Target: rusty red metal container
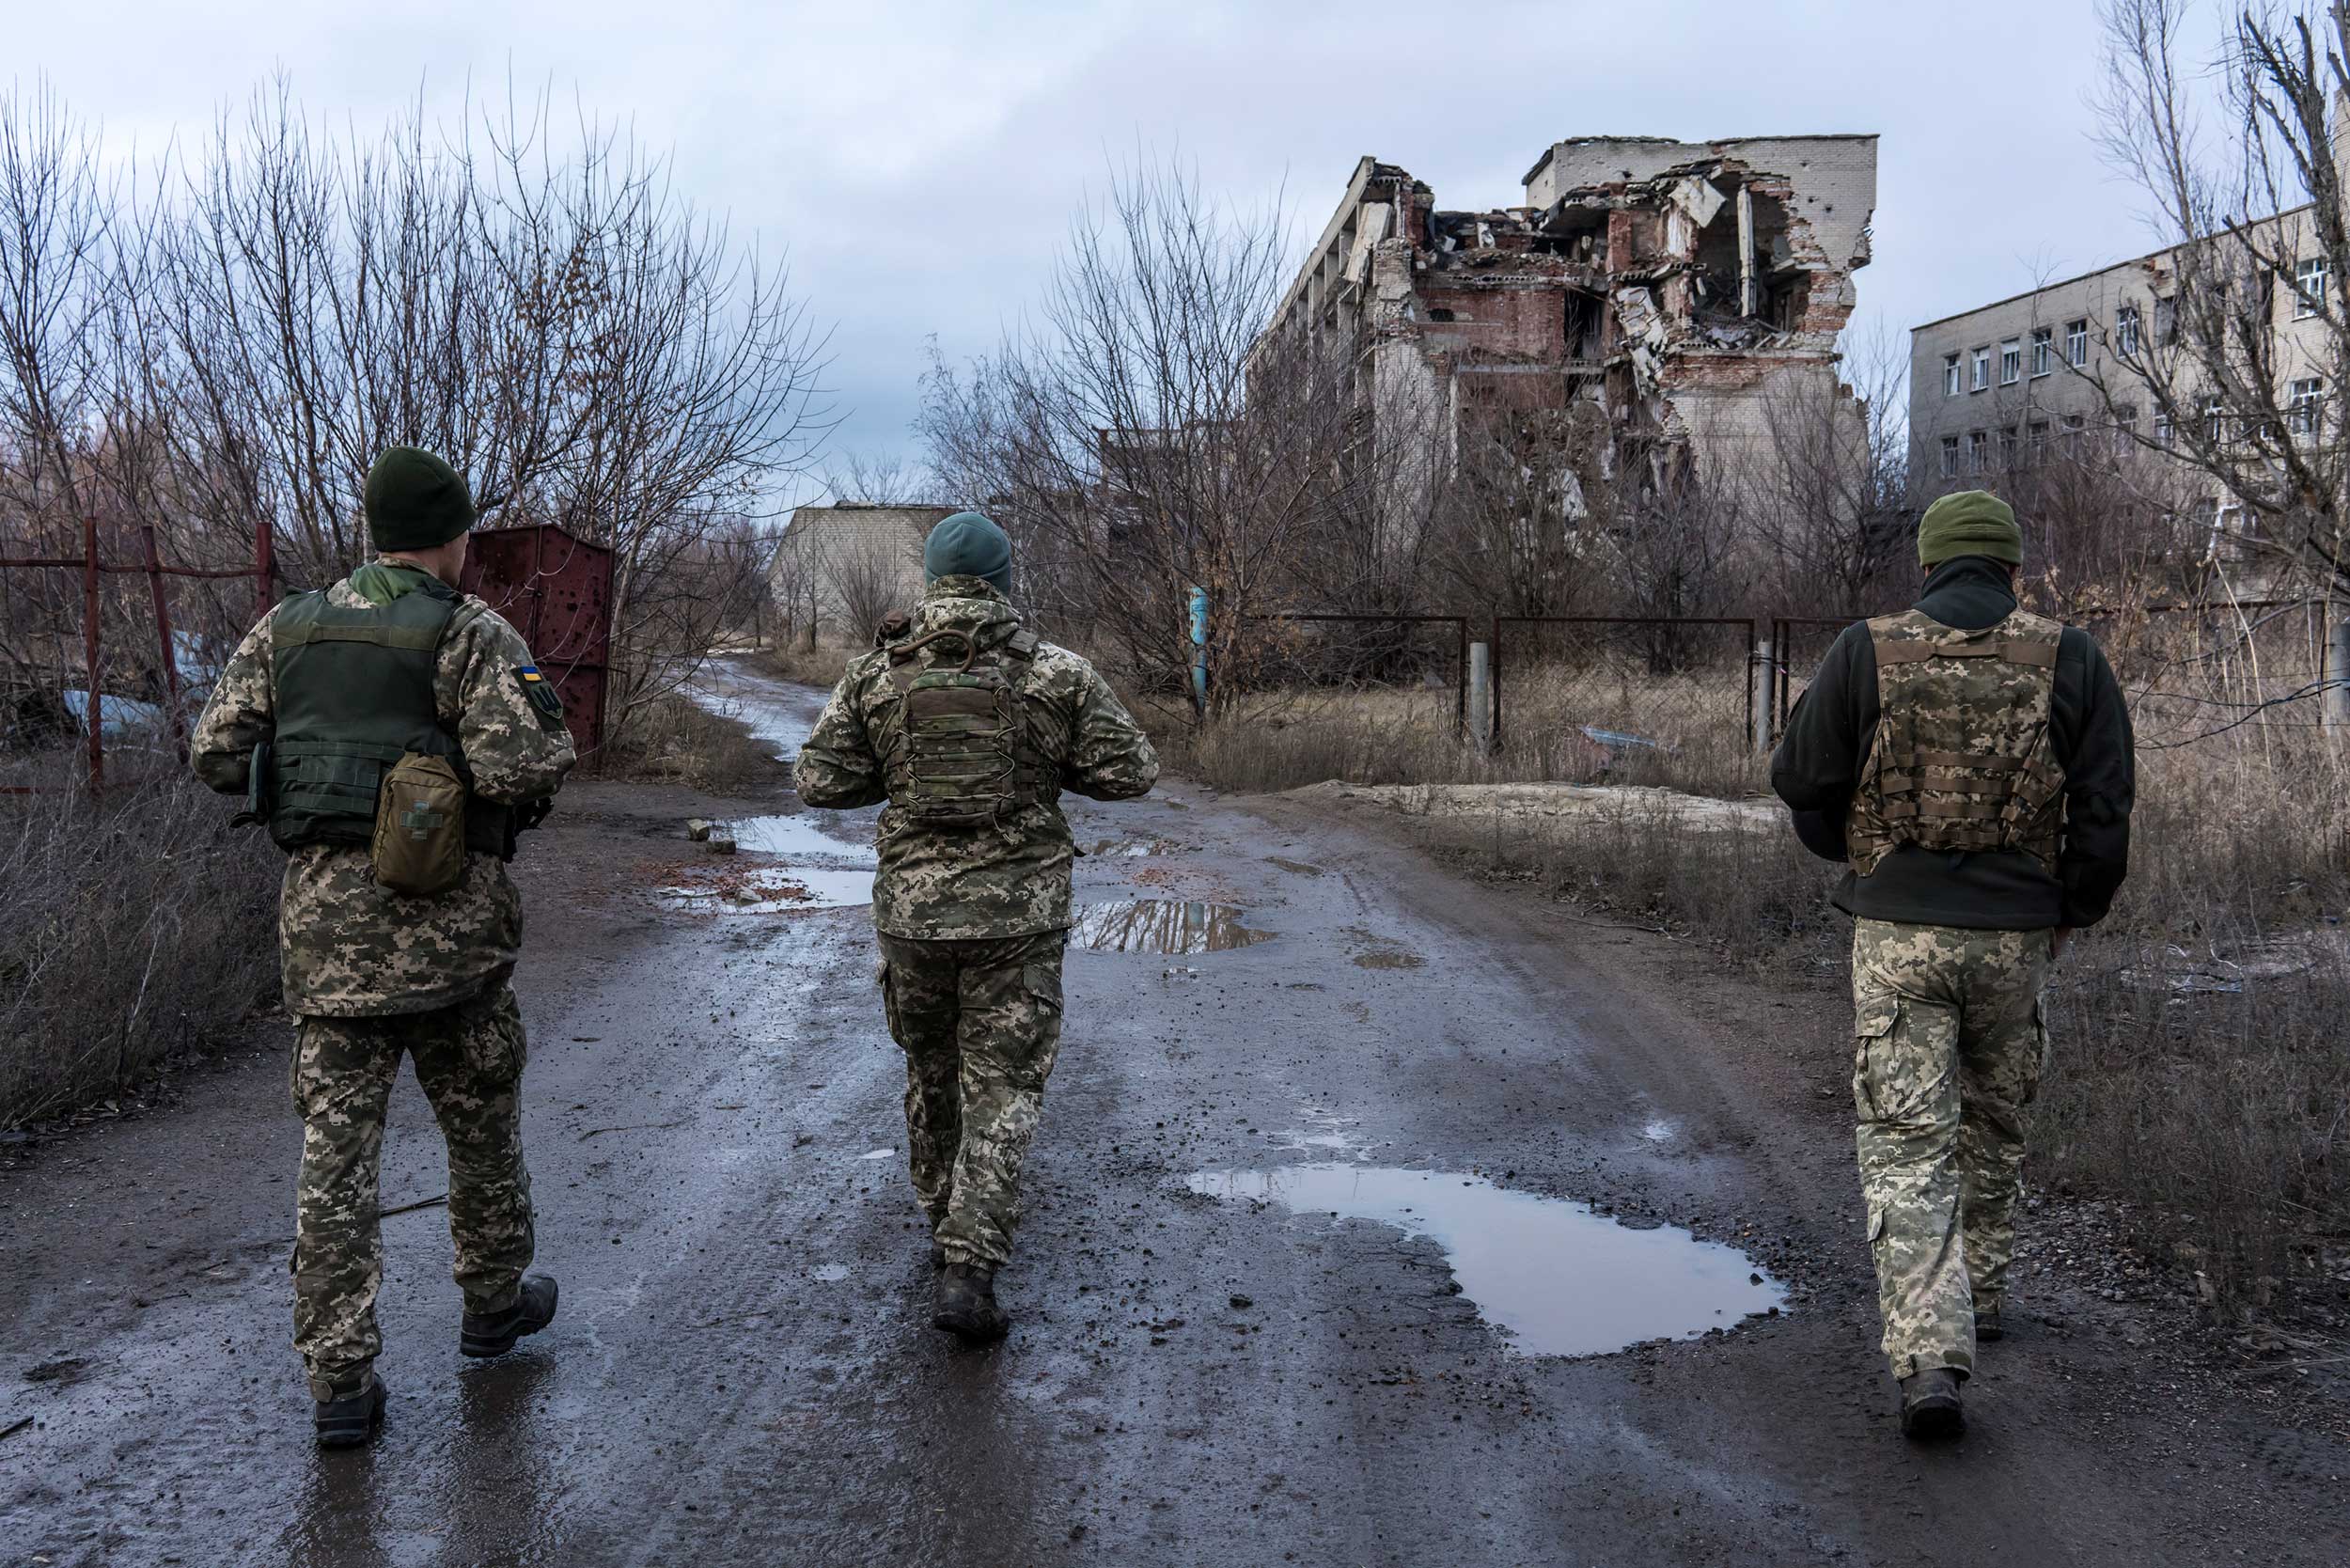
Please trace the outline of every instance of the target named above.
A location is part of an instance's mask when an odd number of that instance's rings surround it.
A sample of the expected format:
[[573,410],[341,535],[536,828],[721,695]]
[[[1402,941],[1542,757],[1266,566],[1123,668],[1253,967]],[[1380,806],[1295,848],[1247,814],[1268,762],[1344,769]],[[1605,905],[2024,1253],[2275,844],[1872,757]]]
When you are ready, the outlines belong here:
[[613,555],[609,548],[580,540],[557,525],[478,530],[472,536],[462,587],[485,600],[521,632],[545,675],[556,684],[575,743],[583,758],[602,743],[608,681]]

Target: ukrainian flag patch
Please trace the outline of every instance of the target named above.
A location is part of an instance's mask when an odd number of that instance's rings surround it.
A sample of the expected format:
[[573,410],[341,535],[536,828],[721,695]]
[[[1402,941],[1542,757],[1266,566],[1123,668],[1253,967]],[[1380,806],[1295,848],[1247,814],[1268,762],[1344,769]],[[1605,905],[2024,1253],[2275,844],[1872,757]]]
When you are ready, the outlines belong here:
[[563,710],[561,698],[553,685],[533,664],[515,667],[517,675],[529,702],[545,719],[561,720]]

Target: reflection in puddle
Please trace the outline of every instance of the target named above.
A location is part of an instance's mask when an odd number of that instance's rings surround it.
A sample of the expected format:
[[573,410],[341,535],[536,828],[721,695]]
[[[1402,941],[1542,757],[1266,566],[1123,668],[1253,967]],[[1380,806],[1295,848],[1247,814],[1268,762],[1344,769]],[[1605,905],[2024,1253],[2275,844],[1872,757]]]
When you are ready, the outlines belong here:
[[862,841],[847,841],[826,833],[811,814],[761,816],[735,821],[730,825],[739,851],[824,859],[842,865],[870,867],[877,864],[877,856],[871,843],[870,827],[860,821],[854,823]]
[[748,870],[697,886],[674,886],[661,889],[662,898],[670,907],[700,913],[722,914],[772,914],[806,910],[861,906],[870,903],[873,874],[870,870],[806,867]]
[[1322,1107],[1309,1105],[1300,1106],[1300,1118],[1308,1124],[1306,1129],[1283,1129],[1271,1133],[1272,1145],[1276,1150],[1306,1153],[1342,1154],[1354,1159],[1369,1159],[1371,1146],[1356,1138],[1350,1130],[1359,1125],[1359,1119],[1344,1117]]
[[1308,1165],[1266,1171],[1200,1172],[1187,1178],[1190,1191],[1228,1200],[1277,1202],[1297,1213],[1377,1221],[1440,1245],[1464,1295],[1525,1355],[1571,1356],[1607,1354],[1647,1341],[1691,1338],[1783,1306],[1786,1293],[1732,1247],[1698,1240],[1678,1227],[1635,1230],[1592,1213],[1587,1205],[1499,1188],[1480,1177],[1352,1165]]
[[1077,912],[1072,934],[1073,945],[1096,950],[1183,954],[1224,950],[1269,940],[1276,933],[1249,929],[1241,924],[1241,911],[1233,906],[1195,902],[1141,899],[1104,902],[1084,905]]
[[1089,857],[1139,857],[1167,854],[1183,847],[1159,838],[1141,839],[1104,839],[1086,847],[1084,854]]

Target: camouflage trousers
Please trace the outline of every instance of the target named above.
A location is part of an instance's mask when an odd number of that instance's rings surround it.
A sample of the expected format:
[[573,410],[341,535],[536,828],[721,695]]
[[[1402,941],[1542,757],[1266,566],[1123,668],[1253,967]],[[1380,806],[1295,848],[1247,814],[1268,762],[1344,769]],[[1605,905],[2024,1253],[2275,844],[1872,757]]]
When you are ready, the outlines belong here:
[[885,1009],[890,1033],[907,1056],[908,1083],[905,1100],[911,1180],[949,1262],[1007,1262],[1020,1210],[1019,1175],[1039,1119],[1044,1086],[1056,1059],[1062,1020],[1062,963],[1067,933],[1058,930],[1033,935],[990,940],[913,940],[881,935]]
[[446,1142],[449,1227],[454,1247],[454,1274],[469,1312],[500,1310],[510,1304],[534,1250],[532,1204],[521,1141],[519,1086],[527,1049],[524,1029],[512,990],[504,985],[464,1004],[422,1012],[371,1017],[306,1016],[302,1021],[292,1071],[293,1098],[305,1124],[292,1269],[295,1287],[295,1342],[317,1399],[355,1390],[382,1348],[374,1308],[382,1278],[379,1178],[387,1104],[400,1060],[408,1055]]
[[1856,1148],[1884,1325],[1883,1348],[1898,1378],[1938,1367],[1972,1373],[1976,1312],[1997,1310],[2006,1285],[2025,1151],[2026,1113],[2037,1089],[2047,1046],[2042,996],[2051,964],[2051,932],[1972,930],[1863,919],[1856,921],[1853,960],[1856,1042],[1854,1090],[1858,1121]]

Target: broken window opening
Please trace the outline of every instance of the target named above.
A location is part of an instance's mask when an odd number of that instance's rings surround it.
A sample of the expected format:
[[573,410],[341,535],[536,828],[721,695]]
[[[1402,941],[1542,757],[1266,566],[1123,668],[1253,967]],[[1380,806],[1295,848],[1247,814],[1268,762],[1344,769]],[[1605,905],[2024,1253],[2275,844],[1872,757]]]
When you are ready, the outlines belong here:
[[1564,299],[1563,338],[1567,356],[1570,360],[1593,361],[1602,357],[1601,348],[1605,313],[1599,297],[1570,290]]

